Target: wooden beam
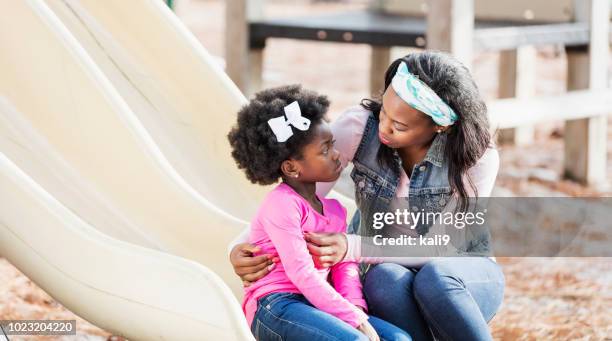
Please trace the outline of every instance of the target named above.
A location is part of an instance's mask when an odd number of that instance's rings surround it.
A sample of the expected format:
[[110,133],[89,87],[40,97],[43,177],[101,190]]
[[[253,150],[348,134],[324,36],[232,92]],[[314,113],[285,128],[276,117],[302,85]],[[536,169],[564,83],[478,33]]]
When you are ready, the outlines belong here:
[[[532,46],[525,46],[517,49],[501,51],[498,71],[499,75],[499,89],[498,94],[499,98],[524,98],[533,97],[535,94],[537,50]],[[535,129],[533,125],[523,125],[515,128],[504,129],[500,131],[499,141],[502,143],[511,143],[520,146],[528,145],[533,142]]]
[[530,98],[524,98],[520,99],[516,98],[495,100],[487,103],[488,110],[491,124],[494,129],[500,129],[511,128],[527,125],[533,125],[541,122],[573,120],[588,118],[594,119],[612,113],[612,89],[603,89],[601,90],[582,90],[572,91],[560,95],[548,96],[541,96]]
[[426,40],[426,45],[428,49],[450,52],[467,67],[471,68],[472,63],[474,26],[474,0],[428,0]]
[[[610,55],[609,46],[609,25],[610,16],[608,0],[580,0],[575,3],[576,20],[580,22],[587,22],[590,28],[590,39],[588,51],[573,50],[569,49],[567,54],[568,64],[568,75],[567,84],[568,90],[581,89],[588,89],[595,91],[607,88],[608,79],[607,72]],[[566,121],[564,134],[565,144],[564,175],[568,178],[590,185],[604,184],[606,180],[607,152],[607,116],[600,116],[585,119]]]
[[[365,9],[360,11],[339,12],[335,14],[314,14],[288,18],[282,17],[266,19],[251,23],[251,46],[260,44],[267,38],[280,38],[360,44],[392,47],[399,46],[423,48],[427,29],[425,18],[396,16]],[[475,52],[508,50],[523,46],[547,46],[551,45],[570,46],[587,46],[589,39],[589,29],[586,23],[551,23],[536,25],[516,25],[506,22],[479,21],[475,23],[473,46]],[[345,39],[345,32],[349,32],[353,35],[350,40]],[[323,38],[321,31],[326,32]]]

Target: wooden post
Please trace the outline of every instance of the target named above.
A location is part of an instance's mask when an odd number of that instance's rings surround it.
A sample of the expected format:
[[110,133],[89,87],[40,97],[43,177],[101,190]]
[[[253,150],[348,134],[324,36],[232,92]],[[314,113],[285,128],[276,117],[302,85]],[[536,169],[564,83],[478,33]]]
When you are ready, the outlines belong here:
[[[594,90],[606,88],[608,80],[607,74],[609,55],[609,22],[610,16],[608,0],[577,0],[575,4],[576,8],[576,20],[588,22],[590,27],[590,39],[588,50],[572,49],[567,49],[568,67],[568,73],[567,86],[568,90],[584,89],[586,88]],[[602,184],[606,182],[607,148],[607,116],[600,116],[591,118],[567,121],[565,125],[565,143],[564,176],[585,184],[594,185]]]
[[384,87],[384,74],[390,63],[390,47],[384,47],[372,46],[371,49],[370,72],[370,95],[376,96],[380,94]]
[[[384,88],[384,74],[390,63],[391,53],[391,47],[377,46],[371,46],[370,61],[370,75],[369,79],[370,95],[375,96],[379,95]],[[369,2],[368,6],[368,10],[374,12],[384,12],[385,8],[386,0],[374,0]]]
[[[534,46],[524,46],[513,50],[501,51],[498,74],[499,74],[499,98],[523,98],[535,96],[536,70],[537,52]],[[500,130],[500,143],[514,143],[515,145],[522,146],[532,143],[534,138],[534,125],[527,125],[514,128],[504,129]]]
[[246,0],[233,0],[225,2],[225,50],[226,72],[229,76],[240,89],[244,91],[244,87],[247,82],[246,72],[248,69],[248,30],[246,6]]
[[226,72],[239,88],[248,96],[261,87],[261,77],[263,58],[263,49],[251,50],[249,47],[249,38],[248,25],[249,21],[262,18],[264,4],[263,0],[229,0],[225,2],[226,6],[225,13],[225,50]]
[[466,67],[471,68],[472,63],[473,45],[474,17],[474,0],[428,0],[426,43],[428,49],[444,51],[449,52],[462,62]]
[[245,96],[249,97],[255,93],[263,88],[263,71],[264,51],[262,47],[257,49],[250,49],[248,53],[248,58],[249,68],[248,79],[247,83],[244,87],[243,91]]

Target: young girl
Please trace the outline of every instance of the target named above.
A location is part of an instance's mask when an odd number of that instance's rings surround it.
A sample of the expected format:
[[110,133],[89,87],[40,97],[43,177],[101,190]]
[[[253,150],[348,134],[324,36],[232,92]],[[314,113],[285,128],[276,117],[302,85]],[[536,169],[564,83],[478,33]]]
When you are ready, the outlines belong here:
[[303,89],[296,85],[260,91],[249,104],[239,111],[237,124],[228,135],[232,150],[232,155],[249,180],[265,186],[283,180],[266,197],[252,222],[249,241],[265,253],[281,259],[269,275],[246,288],[243,309],[253,333],[258,340],[376,340],[410,340],[409,336],[398,328],[384,321],[366,314],[367,308],[362,292],[357,262],[341,262],[330,268],[317,269],[309,253],[303,234],[309,232],[327,232],[342,233],[346,231],[346,210],[337,200],[318,197],[315,192],[315,182],[331,182],[338,178],[342,169],[331,131],[324,118],[329,102],[326,97]]

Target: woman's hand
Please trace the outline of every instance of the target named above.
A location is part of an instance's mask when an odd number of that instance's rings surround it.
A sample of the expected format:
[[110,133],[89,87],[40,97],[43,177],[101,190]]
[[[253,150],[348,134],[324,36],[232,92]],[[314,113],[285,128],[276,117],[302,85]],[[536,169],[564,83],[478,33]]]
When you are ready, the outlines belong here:
[[261,251],[260,247],[247,243],[242,243],[237,245],[231,250],[230,257],[230,261],[236,274],[243,280],[243,286],[247,287],[254,282],[268,274],[272,270],[279,259],[270,255],[266,254],[254,256],[257,252]]
[[357,329],[367,336],[370,341],[380,341],[379,337],[377,333],[370,323],[366,320],[366,321],[361,324],[361,325],[357,327]]
[[321,233],[308,232],[303,235],[307,242],[307,246],[310,253],[317,268],[324,268],[332,266],[343,260],[346,254],[348,246],[348,243],[346,235],[342,233]]

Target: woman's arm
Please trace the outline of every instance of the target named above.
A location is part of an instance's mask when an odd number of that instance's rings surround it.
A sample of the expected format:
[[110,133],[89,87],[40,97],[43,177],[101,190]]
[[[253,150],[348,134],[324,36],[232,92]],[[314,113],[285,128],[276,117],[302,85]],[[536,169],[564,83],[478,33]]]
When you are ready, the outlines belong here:
[[228,254],[231,254],[238,244],[241,244],[248,243],[249,229],[248,227],[247,229],[243,230],[236,238],[229,243],[228,248]]
[[[433,257],[361,257],[362,251],[361,236],[353,234],[335,233],[318,233],[311,232],[305,235],[308,244],[308,249],[318,267],[330,267],[342,261],[351,262],[361,262],[370,264],[389,263],[394,263],[410,267],[421,267]],[[366,252],[366,254],[373,254],[374,252]]]
[[231,242],[229,246],[229,257],[235,273],[240,277],[245,287],[247,287],[257,280],[265,276],[274,268],[279,259],[268,254],[253,256],[262,250],[258,246],[248,243],[248,239],[249,229],[246,229]]
[[[498,150],[493,148],[488,148],[476,164],[467,171],[467,175],[474,185],[476,189],[478,197],[490,197],[495,184],[495,181],[498,173],[500,161]],[[463,181],[469,197],[475,197],[475,194],[466,176]]]

